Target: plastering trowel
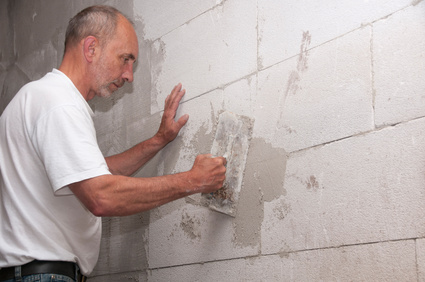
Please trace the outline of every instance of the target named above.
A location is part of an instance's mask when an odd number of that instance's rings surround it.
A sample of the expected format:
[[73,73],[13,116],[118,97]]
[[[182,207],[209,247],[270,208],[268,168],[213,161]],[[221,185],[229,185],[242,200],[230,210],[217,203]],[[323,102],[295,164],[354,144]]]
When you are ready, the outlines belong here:
[[202,194],[202,203],[210,208],[214,210],[234,217],[236,214],[236,206],[238,202],[241,188],[250,141],[252,133],[252,129],[254,121],[249,117],[238,115],[225,111],[220,114],[217,127],[215,138],[212,145],[211,154],[214,156],[222,156],[227,159],[226,170],[226,179],[222,188],[212,193],[206,194]]

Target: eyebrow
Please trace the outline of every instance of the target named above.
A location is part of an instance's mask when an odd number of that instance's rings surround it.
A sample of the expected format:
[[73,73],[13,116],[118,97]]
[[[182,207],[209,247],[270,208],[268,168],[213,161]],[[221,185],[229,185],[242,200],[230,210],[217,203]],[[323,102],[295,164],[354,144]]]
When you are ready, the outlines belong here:
[[136,59],[134,55],[130,53],[128,53],[121,55],[122,58],[126,57],[134,61],[136,61]]

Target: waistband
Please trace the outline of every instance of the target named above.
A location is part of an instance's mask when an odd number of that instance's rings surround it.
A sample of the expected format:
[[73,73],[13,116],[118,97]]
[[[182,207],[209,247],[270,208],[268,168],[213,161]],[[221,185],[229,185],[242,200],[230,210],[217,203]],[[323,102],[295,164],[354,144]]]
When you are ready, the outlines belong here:
[[[67,276],[79,282],[85,282],[87,278],[79,272],[78,268],[76,264],[72,262],[54,261],[43,261],[35,260],[31,262],[21,266],[21,271],[20,269],[21,276],[24,276],[36,274],[55,274]],[[8,267],[0,269],[0,281],[5,280],[14,279],[16,271],[15,271],[18,266]]]

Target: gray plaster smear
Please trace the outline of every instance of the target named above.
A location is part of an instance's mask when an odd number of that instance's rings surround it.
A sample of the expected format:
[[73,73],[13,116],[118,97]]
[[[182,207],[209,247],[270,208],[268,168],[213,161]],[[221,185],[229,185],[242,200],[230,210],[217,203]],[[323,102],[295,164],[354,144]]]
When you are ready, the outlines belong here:
[[218,126],[220,113],[229,112],[254,119],[236,211],[233,217],[216,212],[200,204],[200,195],[178,200],[150,211],[128,217],[104,218],[100,259],[89,281],[410,281],[425,281],[425,40],[425,0],[330,1],[230,0],[217,1],[111,0],[67,1],[45,0],[1,0],[0,8],[0,114],[21,86],[59,66],[63,53],[64,34],[69,19],[83,8],[93,4],[114,5],[134,21],[140,48],[133,82],[108,99],[95,98],[89,104],[94,110],[99,147],[105,155],[115,154],[155,134],[158,128],[165,99],[174,85],[181,82],[187,91],[175,118],[187,113],[191,117],[178,136],[134,176],[147,177],[190,170],[197,154],[210,153]]

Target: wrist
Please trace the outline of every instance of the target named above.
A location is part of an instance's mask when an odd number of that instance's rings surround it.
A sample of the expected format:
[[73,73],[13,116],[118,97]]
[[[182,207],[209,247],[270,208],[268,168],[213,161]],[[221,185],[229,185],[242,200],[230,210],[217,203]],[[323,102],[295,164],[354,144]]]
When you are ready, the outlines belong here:
[[165,147],[169,142],[170,144],[170,140],[169,140],[162,134],[158,132],[151,138],[153,143],[154,144],[155,144],[161,147],[161,148]]
[[187,196],[201,192],[200,191],[200,187],[194,177],[191,171],[185,171],[187,172],[182,172],[174,175],[179,176],[180,181],[178,182],[181,183],[181,188],[184,194],[187,194],[184,196]]

